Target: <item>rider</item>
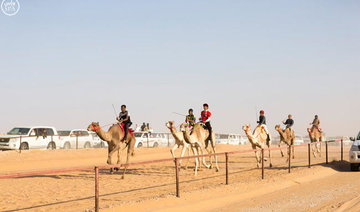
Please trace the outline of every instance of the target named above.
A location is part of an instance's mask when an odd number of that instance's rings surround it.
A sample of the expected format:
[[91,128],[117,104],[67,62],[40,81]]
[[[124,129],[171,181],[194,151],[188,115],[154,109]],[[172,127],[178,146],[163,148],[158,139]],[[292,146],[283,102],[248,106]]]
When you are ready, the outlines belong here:
[[321,132],[320,127],[320,121],[317,114],[316,116],[315,114],[315,118],[312,123],[309,124],[313,126],[312,127],[311,131],[312,131],[316,128],[319,132]]
[[117,120],[122,123],[123,123],[124,127],[124,136],[122,140],[123,141],[125,141],[127,137],[129,127],[133,124],[132,123],[130,119],[130,114],[126,109],[126,105],[122,105],[121,107],[121,111],[119,115],[119,117],[117,117]]
[[283,120],[283,124],[286,125],[285,131],[288,127],[289,128],[291,132],[291,127],[293,126],[294,122],[293,118],[292,120],[292,115],[290,114],[289,113],[288,118],[285,122]]
[[260,112],[259,121],[257,121],[258,125],[258,126],[262,126],[264,129],[267,135],[268,139],[270,138],[268,130],[266,124],[266,119],[264,115],[264,111],[262,109]]
[[206,104],[203,104],[203,106],[204,110],[201,113],[201,117],[198,119],[203,123],[204,123],[206,127],[209,131],[210,139],[212,139],[211,133],[212,135],[212,129],[210,121],[211,117],[211,113],[208,110],[208,106],[209,108],[208,104],[204,103]]
[[186,118],[185,122],[188,123],[190,128],[194,127],[196,120],[195,116],[193,114],[193,109],[189,109],[189,115],[186,116]]

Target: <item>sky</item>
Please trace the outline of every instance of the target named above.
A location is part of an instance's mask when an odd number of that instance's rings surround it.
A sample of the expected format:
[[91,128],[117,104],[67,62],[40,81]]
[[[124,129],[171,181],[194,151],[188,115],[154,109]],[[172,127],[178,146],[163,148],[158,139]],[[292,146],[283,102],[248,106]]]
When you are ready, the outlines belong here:
[[61,1],[19,0],[21,8],[15,16],[7,16],[0,12],[0,99],[0,132],[6,132],[16,126],[47,125],[62,129],[73,129],[86,128],[93,120],[105,125],[116,121],[112,105],[120,112],[120,105],[127,104],[134,125],[149,122],[156,132],[168,132],[164,122],[172,120],[179,125],[185,118],[173,112],[184,114],[192,107],[199,118],[203,103],[208,103],[213,116],[212,124],[215,132],[244,134],[240,127],[248,123],[254,128],[260,108],[265,111],[269,129],[275,134],[274,126],[285,120],[288,114],[292,114],[295,122],[294,129],[297,135],[306,135],[306,131],[315,114],[319,115],[322,127],[328,136],[341,135],[354,136],[360,129],[360,116],[358,111],[360,107],[360,1],[321,0],[317,1],[242,1],[238,0],[128,1],[119,0],[97,1]]

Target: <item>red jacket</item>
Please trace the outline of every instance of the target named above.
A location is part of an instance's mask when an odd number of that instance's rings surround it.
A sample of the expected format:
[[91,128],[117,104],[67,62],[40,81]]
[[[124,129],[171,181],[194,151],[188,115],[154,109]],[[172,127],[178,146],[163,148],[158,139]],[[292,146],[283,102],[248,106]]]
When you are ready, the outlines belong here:
[[207,122],[208,118],[209,120],[211,116],[211,113],[208,111],[202,111],[201,114],[201,119],[203,122]]

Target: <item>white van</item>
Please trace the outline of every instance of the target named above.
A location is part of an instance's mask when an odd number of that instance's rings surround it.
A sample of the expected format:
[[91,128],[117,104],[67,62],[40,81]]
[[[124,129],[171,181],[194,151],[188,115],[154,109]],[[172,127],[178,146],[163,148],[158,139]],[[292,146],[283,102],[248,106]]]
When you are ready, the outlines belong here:
[[57,132],[54,127],[42,126],[37,126],[33,127],[15,127],[4,136],[0,136],[0,149],[5,150],[14,150],[19,149],[23,150],[34,149],[55,149],[60,148],[60,140]]

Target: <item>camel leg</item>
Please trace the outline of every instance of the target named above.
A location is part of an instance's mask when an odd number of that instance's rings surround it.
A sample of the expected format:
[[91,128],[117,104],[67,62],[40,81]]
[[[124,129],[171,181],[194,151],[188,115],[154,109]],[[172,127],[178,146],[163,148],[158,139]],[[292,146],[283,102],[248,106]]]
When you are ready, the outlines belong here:
[[270,165],[269,165],[271,169],[272,165],[272,162],[271,157],[272,159],[271,153],[270,146],[271,148],[271,143],[269,140],[267,147],[268,145],[269,151],[268,149],[269,153],[269,159]]
[[[312,146],[312,151],[315,158],[316,158],[317,155],[316,154],[317,150],[316,152],[316,145],[318,144],[311,144]],[[314,142],[317,142],[315,139],[314,137]]]
[[[205,148],[208,154],[212,154],[212,152],[213,154],[212,149],[210,149],[208,143],[209,145],[209,140],[206,140],[205,143]],[[209,156],[210,167],[209,168],[211,169],[213,167],[212,158],[213,157]]]
[[[185,145],[183,145],[182,148],[181,156],[179,157],[184,157],[186,149]],[[181,159],[179,162],[179,166],[181,169]],[[186,167],[185,168],[186,170]]]
[[[255,154],[257,163],[257,166],[259,169],[260,165],[260,161],[259,163],[260,159],[259,156],[258,151],[255,151]],[[252,145],[252,148],[255,150],[256,150],[256,146],[254,145]]]
[[[122,174],[122,179],[124,179],[126,171],[128,167],[128,164],[130,160],[130,156],[131,156],[134,150],[132,148],[131,143],[130,143],[127,148],[127,154],[126,163],[124,167],[123,176]],[[131,139],[134,139],[129,142],[134,142],[135,144],[135,139],[133,138]],[[126,148],[122,149],[125,150],[125,149]]]
[[174,159],[176,157],[174,152],[175,152],[176,149],[179,148],[179,145],[177,144],[176,143],[170,151]]
[[[197,176],[197,171],[199,163],[198,158],[195,158],[195,167],[194,172],[195,170],[195,176]],[[197,151],[196,147],[191,147],[191,148],[193,152],[194,156],[197,156]]]
[[[107,163],[110,165],[112,164],[112,159],[111,161],[112,156],[115,152],[119,150],[120,146],[121,145],[116,145],[114,149],[110,151],[109,150]],[[110,171],[112,174],[114,170],[112,167]]]
[[295,159],[295,153],[294,155],[295,151],[295,148],[296,147],[292,146],[292,158]]
[[[188,151],[188,156],[190,156],[191,155],[190,150],[191,152],[190,146],[187,144],[184,145],[185,147]],[[191,159],[188,159],[186,165],[185,169],[186,168],[187,169],[188,168],[188,164],[190,160]]]
[[[217,157],[217,155],[215,155],[214,156],[216,168],[217,173],[219,170],[218,162]],[[211,142],[212,150],[214,154],[216,153],[216,148],[214,144],[212,143],[214,142]]]
[[[201,152],[202,158],[202,163],[205,167],[209,169],[211,166],[207,164],[206,163],[204,155],[204,152],[202,148],[200,147],[202,146],[198,146],[199,153],[200,152]],[[200,153],[198,154],[200,155]]]
[[[284,158],[284,154],[281,148],[280,150],[282,158],[283,156]],[[280,149],[282,141],[281,139],[278,146],[279,146]]]

